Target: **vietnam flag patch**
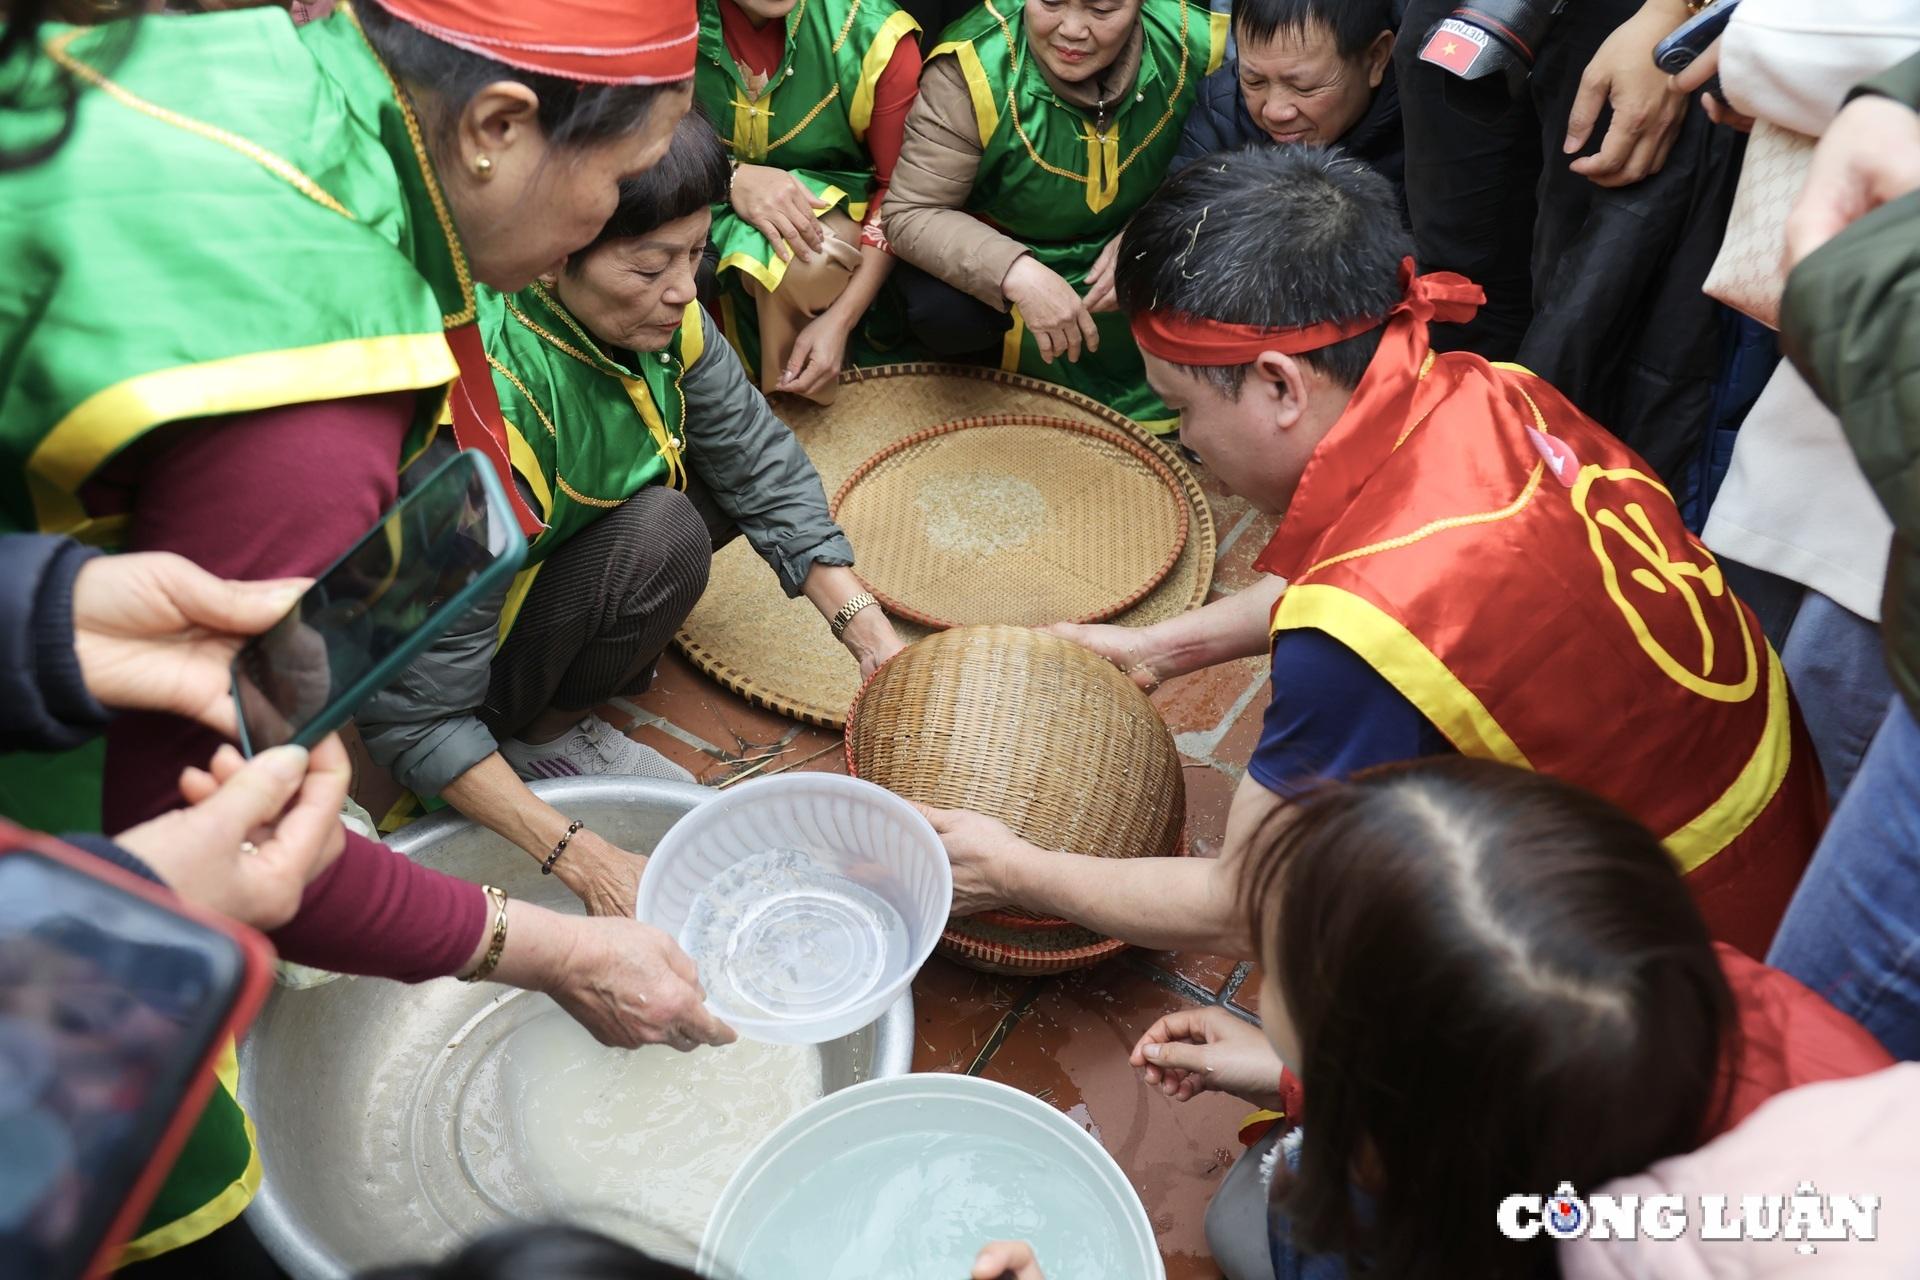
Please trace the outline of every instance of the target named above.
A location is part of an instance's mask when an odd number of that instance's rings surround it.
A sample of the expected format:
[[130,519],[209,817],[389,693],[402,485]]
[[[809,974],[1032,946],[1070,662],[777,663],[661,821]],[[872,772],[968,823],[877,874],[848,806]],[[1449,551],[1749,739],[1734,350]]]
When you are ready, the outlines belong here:
[[1469,75],[1476,61],[1488,47],[1491,38],[1485,32],[1452,18],[1442,21],[1432,32],[1419,55],[1421,61],[1436,65],[1461,76]]

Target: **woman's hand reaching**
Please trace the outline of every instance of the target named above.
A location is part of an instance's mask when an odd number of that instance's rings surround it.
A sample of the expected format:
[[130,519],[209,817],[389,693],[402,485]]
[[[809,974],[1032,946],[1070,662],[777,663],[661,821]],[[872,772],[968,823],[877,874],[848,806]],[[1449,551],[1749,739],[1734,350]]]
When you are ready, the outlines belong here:
[[1217,1006],[1183,1010],[1160,1018],[1143,1036],[1130,1055],[1130,1063],[1142,1072],[1145,1082],[1178,1101],[1187,1101],[1204,1092],[1223,1092],[1264,1108],[1278,1108],[1280,1101],[1278,1087],[1284,1066],[1261,1030]]

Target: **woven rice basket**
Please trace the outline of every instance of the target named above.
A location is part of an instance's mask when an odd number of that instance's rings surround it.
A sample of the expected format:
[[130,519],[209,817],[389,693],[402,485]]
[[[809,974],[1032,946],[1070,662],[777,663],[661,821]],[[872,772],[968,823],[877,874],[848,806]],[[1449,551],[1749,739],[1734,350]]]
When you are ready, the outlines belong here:
[[[1146,696],[1110,663],[1078,645],[1036,631],[1004,626],[959,627],[917,642],[891,660],[862,690],[847,718],[846,740],[849,771],[919,803],[987,813],[1038,847],[1117,857],[1163,856],[1179,853],[1185,814],[1184,780],[1172,735]],[[1081,968],[1121,949],[1122,944],[1067,923],[1009,910],[951,920],[940,949],[960,962],[989,972],[1033,975]]]

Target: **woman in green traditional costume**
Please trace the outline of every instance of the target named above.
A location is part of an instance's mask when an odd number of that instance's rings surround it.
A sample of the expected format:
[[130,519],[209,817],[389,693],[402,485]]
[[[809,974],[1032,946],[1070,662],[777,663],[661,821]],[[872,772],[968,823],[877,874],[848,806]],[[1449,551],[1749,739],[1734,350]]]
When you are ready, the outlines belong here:
[[[508,469],[506,436],[476,333],[475,281],[518,289],[591,240],[616,204],[619,180],[657,161],[688,104],[697,34],[693,0],[515,0],[386,0],[296,29],[284,11],[265,9],[72,29],[40,24],[41,5],[12,3],[0,50],[0,204],[0,484],[0,525],[74,534],[131,549],[176,551],[224,578],[307,577],[328,565],[393,503],[401,457],[424,446],[449,405],[453,436]],[[379,844],[347,834],[339,859],[311,885],[296,918],[271,936],[286,958],[330,969],[417,981],[457,973],[546,991],[606,1043],[693,1045],[732,1038],[707,1012],[673,941],[631,919],[563,916],[415,865]],[[257,1188],[260,1168],[226,1070],[223,1083],[130,1256],[176,1248],[232,1220]],[[220,738],[170,715],[126,715],[109,729],[102,816],[117,831],[178,805],[181,770],[212,758]]]
[[715,205],[713,229],[727,335],[765,390],[793,392],[822,403],[830,402],[853,333],[869,310],[893,266],[878,221],[921,70],[915,21],[889,0],[700,0],[700,48],[695,80],[696,102],[727,138],[737,166],[731,185]]
[[[542,860],[551,850],[554,825],[568,820],[524,785],[533,779],[616,773],[693,781],[685,770],[599,719],[591,708],[645,688],[656,660],[706,586],[711,553],[739,531],[767,561],[789,596],[806,595],[867,676],[902,646],[890,623],[852,572],[853,549],[829,512],[818,473],[724,342],[711,340],[694,289],[715,203],[730,177],[726,152],[711,126],[695,112],[682,120],[667,156],[647,174],[623,184],[619,207],[598,238],[554,276],[511,295],[480,291],[481,328],[509,435],[517,482],[548,524],[529,550],[533,564],[504,596],[476,609],[358,714],[357,724],[373,759],[419,796],[437,796]],[[583,896],[593,911],[631,912],[641,865],[584,828],[575,834],[555,873],[576,857],[631,870],[625,879],[587,881]],[[423,476],[436,464],[431,451],[408,471]]]
[[1157,433],[1174,431],[1178,420],[1150,389],[1125,321],[1111,306],[1112,254],[1122,228],[1164,177],[1201,82],[1224,58],[1228,17],[1186,0],[989,0],[950,26],[929,56],[886,207],[885,228],[894,252],[914,269],[897,272],[913,337],[943,356],[988,355],[1004,367],[1059,383],[1109,405]]

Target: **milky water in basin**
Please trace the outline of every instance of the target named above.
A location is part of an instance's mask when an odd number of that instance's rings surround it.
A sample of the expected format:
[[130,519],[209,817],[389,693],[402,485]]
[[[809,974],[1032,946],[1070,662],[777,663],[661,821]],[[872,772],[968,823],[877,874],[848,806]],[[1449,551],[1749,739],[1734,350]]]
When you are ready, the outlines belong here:
[[658,1047],[634,1051],[606,1048],[557,1008],[543,1002],[470,1061],[454,1101],[458,1156],[468,1185],[505,1217],[552,1216],[596,1227],[658,1254],[689,1262],[709,1213],[730,1174],[762,1137],[823,1092],[821,1058],[812,1048],[744,1042],[682,1054]]
[[824,869],[802,850],[776,849],[732,864],[709,882],[695,899],[679,935],[680,945],[696,963],[711,1006],[722,1019],[730,1014],[796,1021],[825,1019],[856,1004],[907,966],[911,939],[900,913],[882,897],[845,876]]

